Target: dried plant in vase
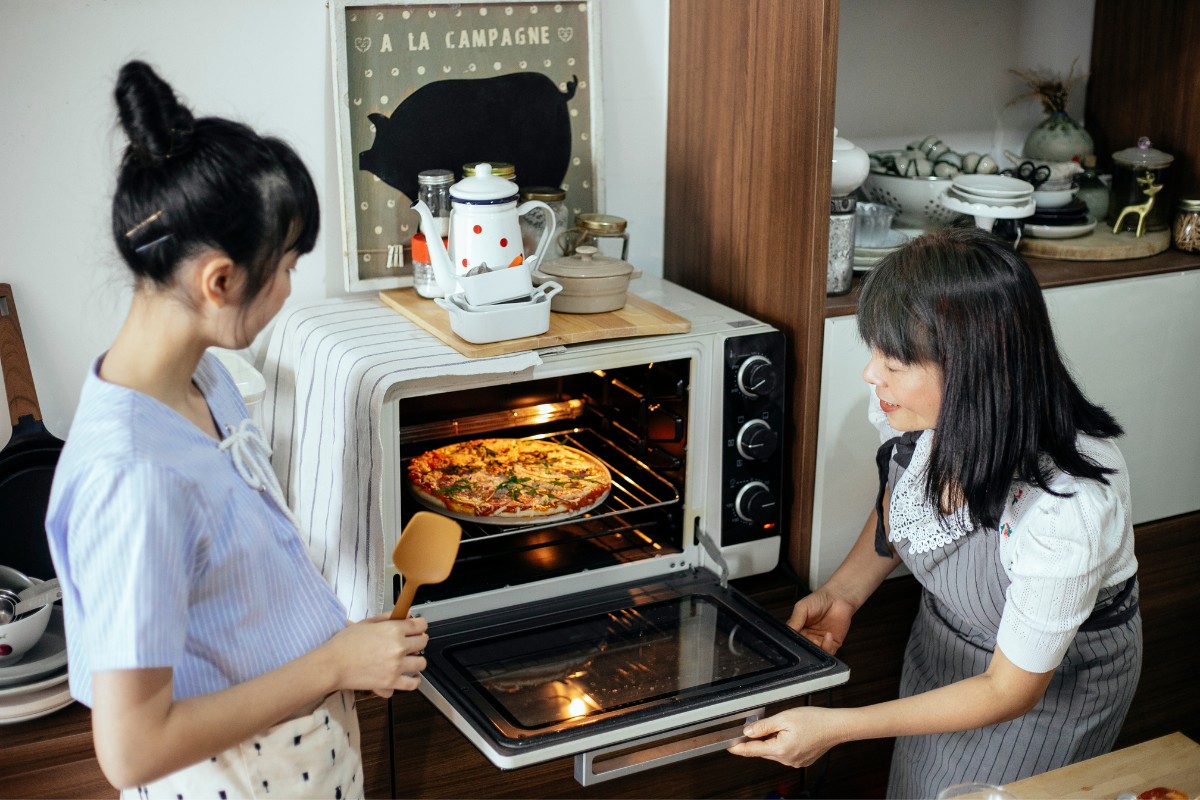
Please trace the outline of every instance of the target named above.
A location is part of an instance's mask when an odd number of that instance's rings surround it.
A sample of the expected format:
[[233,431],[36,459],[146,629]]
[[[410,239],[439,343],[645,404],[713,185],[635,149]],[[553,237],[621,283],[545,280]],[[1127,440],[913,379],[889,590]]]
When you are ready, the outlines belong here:
[[1066,107],[1071,89],[1086,75],[1075,73],[1077,58],[1072,63],[1065,80],[1058,73],[1036,70],[1009,70],[1027,87],[1027,91],[1010,101],[1009,106],[1029,97],[1037,97],[1041,102],[1044,110],[1049,116],[1031,131],[1024,142],[1023,155],[1028,158],[1054,162],[1082,161],[1085,156],[1094,154],[1094,142],[1083,126],[1067,114]]

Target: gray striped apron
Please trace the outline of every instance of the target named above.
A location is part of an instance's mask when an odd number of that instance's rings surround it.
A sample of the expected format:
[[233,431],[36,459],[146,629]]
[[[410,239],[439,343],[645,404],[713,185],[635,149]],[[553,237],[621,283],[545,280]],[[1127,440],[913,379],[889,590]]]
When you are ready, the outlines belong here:
[[[1123,584],[1101,589],[1094,612],[1081,627],[1038,705],[1017,719],[967,731],[897,738],[892,757],[888,798],[934,798],[939,790],[953,784],[975,781],[1001,785],[1110,751],[1132,700],[1141,666],[1141,627],[1136,576]],[[901,552],[903,561],[923,588],[921,602],[906,649],[900,687],[901,698],[921,693],[985,672],[991,659],[1010,581],[1000,561],[998,532],[978,529],[930,552],[914,555]],[[892,464],[893,480],[898,466]]]

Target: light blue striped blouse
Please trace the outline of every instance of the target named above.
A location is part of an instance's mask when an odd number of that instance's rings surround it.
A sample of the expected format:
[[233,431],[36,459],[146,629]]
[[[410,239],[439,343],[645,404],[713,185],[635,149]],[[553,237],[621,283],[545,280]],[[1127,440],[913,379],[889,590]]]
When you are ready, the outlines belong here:
[[[238,472],[231,453],[174,410],[147,395],[101,380],[97,359],[85,381],[78,409],[55,475],[46,523],[56,572],[62,584],[71,693],[81,703],[92,705],[92,673],[97,670],[172,667],[175,699],[214,692],[272,670],[322,644],[346,624],[345,610],[313,564],[293,524],[266,493],[252,488]],[[233,432],[248,414],[231,376],[213,355],[206,354],[193,375],[223,436]]]

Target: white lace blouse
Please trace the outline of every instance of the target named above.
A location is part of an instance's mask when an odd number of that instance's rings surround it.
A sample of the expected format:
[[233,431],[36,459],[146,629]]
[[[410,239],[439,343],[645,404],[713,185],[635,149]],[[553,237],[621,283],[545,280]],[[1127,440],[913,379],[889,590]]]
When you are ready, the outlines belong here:
[[[996,642],[1011,662],[1032,673],[1056,669],[1082,622],[1091,614],[1100,589],[1121,584],[1136,573],[1128,473],[1123,457],[1113,440],[1080,436],[1079,450],[1097,463],[1116,470],[1105,484],[1052,470],[1051,488],[1070,497],[1055,496],[1030,484],[1014,481],[998,528],[1000,561],[1010,581]],[[910,465],[891,488],[887,537],[903,556],[929,552],[971,532],[971,524],[957,518],[943,518],[935,507],[925,502],[923,486],[934,431],[925,431],[917,442]],[[880,432],[881,443],[899,434],[888,423],[872,386],[868,417]]]

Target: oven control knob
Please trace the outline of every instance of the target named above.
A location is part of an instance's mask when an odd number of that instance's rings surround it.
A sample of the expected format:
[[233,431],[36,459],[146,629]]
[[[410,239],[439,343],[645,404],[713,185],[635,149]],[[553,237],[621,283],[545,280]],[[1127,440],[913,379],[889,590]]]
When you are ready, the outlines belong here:
[[735,498],[734,505],[735,512],[741,521],[754,524],[761,524],[769,522],[776,518],[776,500],[768,486],[760,481],[753,481],[742,486]]
[[736,439],[737,452],[744,458],[761,461],[769,458],[776,451],[778,436],[768,423],[760,419],[754,419],[745,423],[738,432]]
[[760,355],[755,355],[748,358],[739,366],[737,374],[737,387],[747,397],[754,398],[767,396],[775,389],[778,379],[774,364],[767,357]]

